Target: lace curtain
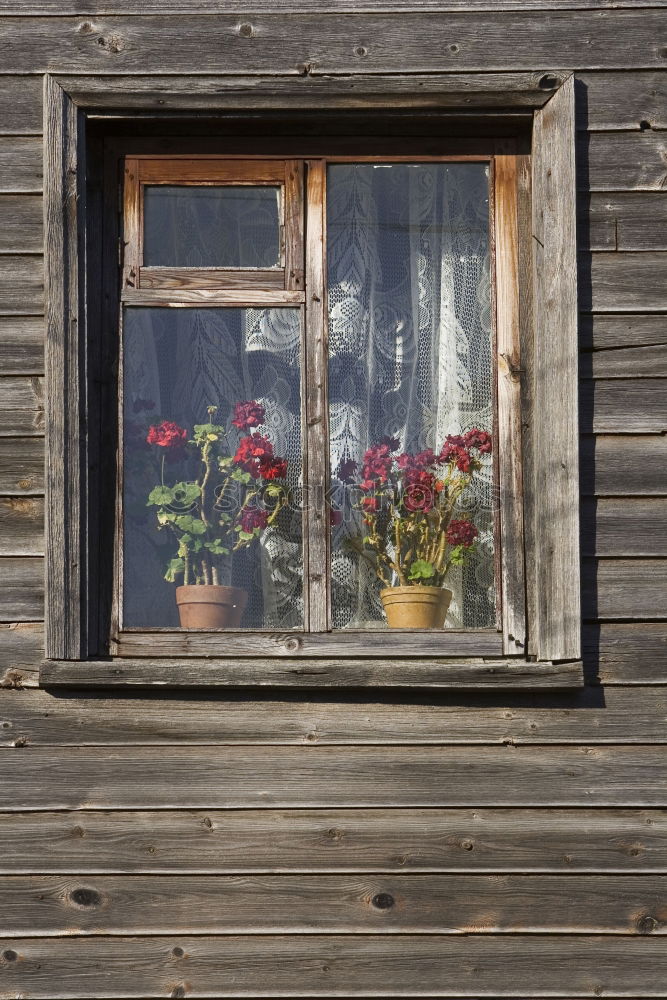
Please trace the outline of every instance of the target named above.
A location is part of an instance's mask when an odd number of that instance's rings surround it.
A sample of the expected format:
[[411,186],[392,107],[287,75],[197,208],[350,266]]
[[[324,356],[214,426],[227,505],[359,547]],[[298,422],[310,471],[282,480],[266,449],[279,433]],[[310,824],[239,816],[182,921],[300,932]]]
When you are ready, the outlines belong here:
[[[329,336],[330,464],[334,476],[344,460],[360,461],[365,450],[386,435],[400,438],[401,450],[415,452],[430,446],[438,450],[447,434],[457,434],[474,426],[491,430],[492,416],[488,212],[488,168],[483,163],[434,164],[341,164],[328,167],[327,265],[329,294]],[[492,466],[486,460],[480,482],[466,503],[481,532],[476,554],[464,570],[458,570],[448,584],[455,592],[446,624],[461,627],[483,627],[495,624],[492,513]],[[359,517],[351,517],[334,529],[332,579],[334,626],[382,627],[384,621],[374,571],[345,544],[347,535],[363,533]]]

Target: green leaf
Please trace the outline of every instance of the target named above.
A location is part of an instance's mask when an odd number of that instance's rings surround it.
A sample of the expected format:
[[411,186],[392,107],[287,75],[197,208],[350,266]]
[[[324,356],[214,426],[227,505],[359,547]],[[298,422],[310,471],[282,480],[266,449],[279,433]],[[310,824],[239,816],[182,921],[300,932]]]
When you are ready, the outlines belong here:
[[418,559],[412,565],[407,579],[413,580],[430,579],[436,575],[436,571],[432,564],[424,560]]
[[246,472],[241,469],[237,467],[232,473],[231,478],[236,481],[246,484],[250,483],[252,481],[252,477],[250,473]]
[[466,556],[466,551],[465,546],[459,545],[452,548],[449,554],[449,560],[451,565],[459,566],[464,564]]
[[193,535],[203,535],[206,531],[206,526],[202,520],[190,514],[177,515],[174,522],[177,527],[182,531],[191,533]]
[[202,543],[204,547],[213,554],[224,555],[228,555],[230,550],[223,545],[221,539],[216,539]]
[[176,576],[179,574],[184,572],[185,566],[184,558],[174,558],[168,563],[167,570],[164,576],[165,580],[172,583],[176,581]]
[[280,496],[283,492],[283,486],[276,484],[269,484],[265,486],[265,491],[266,495],[272,497],[276,497]]
[[201,495],[201,488],[197,483],[191,482],[182,482],[175,484],[172,490],[174,499],[181,503],[192,503],[198,499]]
[[258,534],[257,530],[251,533],[246,532],[240,529],[238,532],[239,539],[246,541],[250,541]]
[[154,488],[149,495],[146,506],[150,506],[154,505],[159,506],[169,503],[173,500],[173,492],[171,488],[161,485]]

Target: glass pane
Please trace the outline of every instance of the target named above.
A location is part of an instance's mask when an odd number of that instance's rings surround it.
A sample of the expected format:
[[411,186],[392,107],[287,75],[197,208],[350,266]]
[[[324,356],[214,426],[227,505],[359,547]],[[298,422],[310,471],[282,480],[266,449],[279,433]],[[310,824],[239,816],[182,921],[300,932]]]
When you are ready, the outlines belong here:
[[[300,411],[300,314],[298,309],[188,308],[134,308],[125,309],[123,339],[124,480],[123,493],[123,624],[127,627],[179,627],[176,587],[181,584],[231,586],[246,592],[247,604],[239,625],[223,622],[215,627],[287,629],[303,627],[301,513],[290,493],[302,480]],[[236,408],[236,404],[252,401],[258,405]],[[197,425],[218,425],[197,432]],[[195,601],[205,593],[196,587]]]
[[280,266],[280,188],[267,186],[193,186],[149,185],[144,188],[144,266],[255,268],[267,268]]
[[[380,590],[401,584],[396,561],[408,587],[420,583],[453,591],[446,623],[447,627],[484,627],[495,625],[492,458],[486,438],[469,437],[457,444],[472,456],[474,475],[451,510],[462,476],[456,460],[466,466],[462,453],[442,449],[446,438],[477,429],[492,431],[492,334],[489,281],[488,165],[471,163],[335,164],[328,168],[327,245],[329,332],[330,465],[334,492],[332,523],[332,600],[334,628],[386,628]],[[475,528],[448,526],[448,520],[472,522]],[[451,565],[451,557],[465,557],[463,566]],[[423,491],[408,501],[412,488]],[[479,538],[468,546],[476,527]]]

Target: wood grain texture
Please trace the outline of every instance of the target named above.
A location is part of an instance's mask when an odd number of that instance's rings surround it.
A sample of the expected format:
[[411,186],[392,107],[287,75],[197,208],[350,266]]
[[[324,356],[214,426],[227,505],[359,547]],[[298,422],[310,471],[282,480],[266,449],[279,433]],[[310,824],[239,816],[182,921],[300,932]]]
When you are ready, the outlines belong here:
[[44,549],[43,536],[44,514],[44,504],[41,498],[13,496],[9,497],[0,497],[0,555],[21,556],[43,555]]
[[583,380],[580,384],[580,430],[585,433],[608,434],[662,434],[667,428],[667,379],[615,379]]
[[67,873],[80,876],[97,873],[176,873],[453,872],[590,872],[663,873],[667,859],[667,811],[654,809],[539,808],[535,809],[329,809],[217,811],[213,810],[43,812],[37,818],[33,812],[0,813],[0,871],[12,875],[23,873]]
[[663,316],[649,313],[611,315],[602,313],[595,315],[580,315],[579,324],[580,346],[584,349],[601,350],[611,348],[626,348],[667,344],[667,329]]
[[1,258],[2,266],[0,270],[0,314],[17,315],[33,315],[41,313],[44,305],[44,264],[40,255],[11,255],[7,254]]
[[0,494],[21,496],[42,494],[44,487],[44,440],[38,437],[20,438],[0,438]]
[[219,934],[393,934],[472,934],[543,933],[641,935],[667,933],[667,875],[491,875],[442,874],[282,875],[230,876],[97,876],[85,878],[54,876],[4,876],[1,885],[3,908],[0,914],[0,932],[3,938],[29,936],[102,935]]
[[[16,0],[0,0],[0,10],[8,13],[28,15],[107,14],[143,14],[154,11],[161,13],[219,13],[219,8],[214,0],[199,0],[190,6],[182,0],[149,0],[144,4],[122,0],[108,0],[104,3],[82,0],[61,4],[56,0],[18,4]],[[506,10],[552,10],[548,0],[420,0],[420,8],[430,12],[447,12],[461,10],[493,11]],[[361,11],[389,13],[397,13],[414,10],[412,5],[403,0],[364,0],[363,4],[351,0],[313,0],[308,9],[319,13],[357,13]],[[603,9],[607,7],[633,9],[646,7],[658,8],[664,5],[664,0],[564,0],[559,6],[562,10]],[[258,13],[303,14],[303,4],[292,0],[253,0],[252,11]]]
[[621,191],[632,190],[655,191],[665,187],[667,172],[667,134],[663,131],[644,130],[615,133],[593,132],[586,135],[579,135],[577,147],[578,188],[582,190],[601,191]]
[[647,192],[617,192],[595,193],[585,202],[580,199],[580,207],[578,223],[579,233],[579,245],[581,249],[626,251],[667,250],[667,191]]
[[83,684],[102,687],[200,687],[355,688],[369,687],[378,688],[491,689],[580,688],[584,682],[581,661],[569,661],[564,663],[524,662],[517,660],[435,660],[412,658],[381,659],[372,657],[361,659],[347,658],[339,654],[336,658],[299,659],[234,657],[180,660],[175,653],[168,659],[152,659],[145,655],[142,659],[122,658],[77,662],[70,660],[48,660],[40,666],[41,684],[52,687],[79,687]]
[[612,349],[588,353],[580,355],[580,377],[607,378],[667,378],[667,344],[658,344],[650,346]]
[[554,65],[554,52],[561,67],[594,69],[663,68],[658,15],[646,10],[612,10],[599,11],[486,12],[483,32],[476,11],[463,11],[439,18],[428,12],[404,12],[399,15],[346,13],[343,20],[336,14],[302,13],[291,19],[277,13],[252,15],[249,34],[241,34],[238,15],[225,13],[214,18],[197,14],[99,17],[82,21],[79,17],[39,18],[3,17],[0,31],[7,73],[58,71],[64,73],[163,73],[166,51],[170,52],[169,70],[179,73],[225,73],[269,72],[275,75],[303,72],[307,63],[311,73],[355,73],[529,70],[545,72]]
[[[532,481],[528,475],[523,480],[533,499],[529,504],[534,523],[532,532],[535,588],[534,620],[529,626],[538,660],[577,658],[579,654],[580,589],[578,569],[578,465],[571,460],[577,452],[578,436],[576,235],[574,137],[574,78],[570,77],[546,106],[534,114],[532,163],[534,331],[532,442],[533,454]],[[549,490],[542,488],[545,480],[549,482]]]
[[667,625],[663,623],[636,622],[632,623],[608,623],[583,625],[583,654],[593,673],[597,672],[600,681],[605,684],[667,684]]
[[79,258],[79,213],[85,214],[85,205],[79,112],[51,76],[46,76],[44,86],[45,119],[44,158],[45,184],[44,196],[46,323],[45,369],[46,401],[46,497],[45,630],[47,655],[79,657],[84,651],[82,602],[84,590],[85,556],[82,538],[86,521],[85,503],[83,499],[82,466],[85,431],[82,422],[83,403],[82,398],[84,321],[80,316],[80,286],[84,263]]
[[3,987],[10,996],[20,995],[43,1000],[53,997],[53,983],[66,983],[69,996],[142,998],[187,995],[191,997],[274,996],[377,995],[379,982],[384,992],[404,996],[511,997],[571,994],[578,997],[619,996],[663,997],[667,970],[667,951],[648,937],[518,935],[402,935],[399,948],[392,935],[270,935],[195,937],[180,934],[153,938],[4,938],[0,946],[12,959],[2,969]]
[[663,71],[634,71],[630,73],[606,72],[589,73],[585,72],[577,74],[578,93],[577,98],[577,127],[581,129],[606,130],[637,129],[648,125],[655,129],[667,127],[667,72]]
[[594,312],[612,312],[663,311],[667,309],[667,253],[663,252],[597,252],[589,255],[582,253],[579,259],[579,272],[581,293],[580,304]]
[[667,556],[667,499],[660,498],[622,499],[605,499],[583,501],[581,512],[581,552],[586,555],[611,556]]
[[62,85],[81,107],[112,108],[123,106],[133,109],[150,110],[156,106],[163,110],[258,109],[275,107],[277,102],[284,108],[313,108],[334,107],[347,109],[372,108],[471,108],[538,107],[545,103],[562,80],[562,74],[526,73],[461,73],[455,71],[444,74],[410,74],[405,76],[376,74],[347,77],[302,72],[297,76],[189,75],[150,76],[132,75],[59,76]]
[[1,557],[0,562],[0,577],[3,582],[0,592],[0,621],[5,622],[34,621],[43,619],[44,607],[44,562],[43,558],[19,557]]
[[43,374],[44,366],[44,323],[42,317],[2,316],[0,320],[0,375]]
[[288,699],[274,695],[251,699],[243,692],[211,699],[191,692],[187,698],[158,694],[138,697],[120,691],[112,697],[80,690],[67,693],[0,691],[0,745],[12,747],[18,742],[31,746],[102,746],[212,744],[278,745],[429,744],[488,744],[603,743],[636,744],[666,741],[667,688],[611,687],[606,691],[590,686],[578,692],[550,693],[547,700],[542,692],[470,693],[431,696],[414,693],[398,700],[382,690],[370,701],[339,694],[340,701],[319,693]]
[[44,634],[43,623],[27,623],[0,624],[0,685],[4,688],[36,687],[38,683],[38,666],[43,658],[44,646]]
[[0,806],[4,811],[75,809],[269,808],[514,805],[589,806],[664,806],[667,802],[667,783],[663,748],[650,746],[470,747],[249,747],[245,746],[201,747],[184,746],[176,749],[164,747],[157,755],[153,747],[94,748],[2,749],[6,758]]
[[0,195],[0,253],[35,252],[41,253],[43,248],[42,229],[42,200],[40,195],[8,195]]
[[582,495],[613,496],[654,495],[667,496],[667,437],[662,435],[630,436],[613,435],[596,437],[587,435],[580,440],[580,469]]
[[667,560],[658,558],[648,559],[595,559],[584,558],[582,566],[583,586],[586,597],[585,617],[596,617],[600,619],[667,619]]
[[42,189],[42,137],[2,136],[0,140],[0,191],[12,193],[39,193]]
[[16,136],[24,135],[41,134],[42,130],[42,81],[39,75],[29,76],[4,76],[0,90],[0,133]]
[[[5,437],[44,436],[44,386],[42,377],[16,376],[5,376],[0,379],[0,436]],[[14,444],[14,451],[18,451],[19,446]]]

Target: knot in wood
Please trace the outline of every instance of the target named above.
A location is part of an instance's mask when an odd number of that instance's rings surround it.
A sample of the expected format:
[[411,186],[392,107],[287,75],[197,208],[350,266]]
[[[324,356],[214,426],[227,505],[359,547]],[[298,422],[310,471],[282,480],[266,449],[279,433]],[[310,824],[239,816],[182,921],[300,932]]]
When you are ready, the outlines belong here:
[[10,949],[3,950],[2,956],[3,960],[7,962],[15,962],[18,958],[18,954],[14,950]]
[[97,30],[95,26],[92,22],[88,21],[83,21],[77,28],[77,32],[81,34],[89,34],[93,33]]
[[355,48],[354,52],[357,56],[361,58],[367,56],[368,52],[368,47],[360,45]]
[[560,82],[558,77],[550,74],[544,74],[538,82],[539,88],[545,90],[553,90],[557,88]]
[[463,839],[460,844],[461,848],[467,851],[472,851],[474,848],[474,844],[472,840],[468,839]]
[[637,929],[640,934],[651,934],[658,928],[659,924],[657,919],[649,915],[643,915],[637,922]]
[[238,31],[241,36],[248,38],[253,36],[254,32],[253,26],[249,23],[242,23],[239,27]]
[[70,893],[70,900],[78,906],[85,907],[97,906],[101,904],[102,898],[98,891],[90,888],[81,887],[74,890]]
[[184,951],[181,947],[177,946],[172,949],[172,956],[175,958],[180,958],[184,957]]
[[377,893],[372,899],[372,905],[376,908],[382,910],[392,908],[395,901],[393,896],[388,893]]
[[453,54],[457,54],[460,50],[460,48],[458,44],[451,44],[449,47],[449,51]]

